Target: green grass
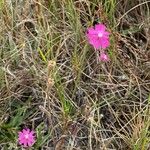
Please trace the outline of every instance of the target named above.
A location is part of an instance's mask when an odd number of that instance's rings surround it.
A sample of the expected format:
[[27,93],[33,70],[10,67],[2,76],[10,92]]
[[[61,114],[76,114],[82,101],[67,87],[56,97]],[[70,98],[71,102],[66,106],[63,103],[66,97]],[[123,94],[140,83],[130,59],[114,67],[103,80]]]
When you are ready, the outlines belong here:
[[[111,0],[88,0],[84,1],[66,0],[43,1],[39,0],[31,2],[26,1],[5,1],[0,0],[0,20],[1,24],[0,31],[0,104],[1,108],[0,113],[0,149],[9,150],[14,149],[19,150],[23,148],[18,143],[18,132],[26,127],[30,128],[36,131],[36,143],[29,149],[66,149],[70,150],[77,149],[88,149],[93,150],[97,149],[144,150],[149,150],[149,128],[150,124],[149,115],[150,74],[149,69],[149,32],[147,32],[149,21],[149,4],[145,1],[131,1],[125,0],[121,1]],[[99,22],[104,23],[111,34],[110,39],[111,44],[107,51],[111,60],[108,63],[98,62],[96,52],[86,39],[86,32],[87,28]]]

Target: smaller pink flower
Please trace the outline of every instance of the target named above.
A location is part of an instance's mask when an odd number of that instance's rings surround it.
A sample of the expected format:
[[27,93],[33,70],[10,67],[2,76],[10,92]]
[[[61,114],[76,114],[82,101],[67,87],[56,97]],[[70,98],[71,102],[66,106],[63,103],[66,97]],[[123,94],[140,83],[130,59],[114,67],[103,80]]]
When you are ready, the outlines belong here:
[[105,62],[109,61],[108,55],[107,54],[103,52],[104,53],[101,53],[99,58],[101,62],[102,61]]
[[34,136],[35,132],[29,129],[23,129],[20,133],[19,131],[19,136],[18,141],[19,139],[19,144],[23,145],[25,147],[31,147],[35,142],[35,134]]
[[87,31],[86,35],[90,44],[95,48],[97,49],[101,48],[104,49],[108,47],[110,45],[109,36],[110,33],[106,31],[106,26],[102,24],[97,24],[93,27],[91,27],[87,29]]

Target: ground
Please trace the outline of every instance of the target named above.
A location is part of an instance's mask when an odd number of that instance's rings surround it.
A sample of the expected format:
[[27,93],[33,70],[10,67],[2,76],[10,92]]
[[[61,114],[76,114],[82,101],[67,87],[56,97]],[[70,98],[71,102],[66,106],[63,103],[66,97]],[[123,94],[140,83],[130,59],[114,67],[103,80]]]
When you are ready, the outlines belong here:
[[[150,108],[149,110],[150,97],[150,1],[146,0],[33,0],[18,1],[0,0],[0,20],[1,24],[0,29],[0,86],[0,149],[5,150],[19,150],[24,149],[18,142],[18,132],[25,128],[30,128],[36,132],[36,143],[28,149],[39,150],[111,150],[146,150],[150,149]],[[99,23],[103,23],[107,28],[110,33],[110,46],[106,50],[109,56],[109,62],[98,61],[97,56],[97,52],[89,43],[86,36],[87,29]]]

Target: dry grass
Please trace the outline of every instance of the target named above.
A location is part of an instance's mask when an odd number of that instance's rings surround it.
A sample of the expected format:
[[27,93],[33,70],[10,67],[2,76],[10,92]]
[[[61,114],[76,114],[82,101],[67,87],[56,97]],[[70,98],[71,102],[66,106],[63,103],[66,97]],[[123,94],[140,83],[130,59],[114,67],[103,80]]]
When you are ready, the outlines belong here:
[[[150,149],[150,132],[149,134],[150,120],[149,118],[150,112],[149,108],[150,96],[150,31],[149,27],[150,21],[150,1],[142,0],[133,1],[131,0],[92,0],[77,0],[52,0],[17,1],[0,0],[0,20],[1,24],[0,31],[0,67],[0,136],[0,146],[2,150],[21,149],[17,141],[17,132],[23,128],[28,127],[36,130],[37,136],[37,141],[32,149],[37,149],[49,150],[53,149],[60,150],[73,150],[77,149],[86,150],[107,150],[111,149],[118,150],[146,150]],[[97,62],[94,49],[87,43],[85,35],[86,28],[98,22],[103,22],[111,33],[111,45],[108,51],[110,58],[110,62],[106,63]]]

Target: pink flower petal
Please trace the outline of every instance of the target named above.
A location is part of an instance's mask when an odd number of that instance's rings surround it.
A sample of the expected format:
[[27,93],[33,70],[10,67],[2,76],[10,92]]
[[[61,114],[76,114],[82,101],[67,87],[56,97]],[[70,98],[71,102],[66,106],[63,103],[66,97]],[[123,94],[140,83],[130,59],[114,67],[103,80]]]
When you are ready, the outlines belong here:
[[32,146],[35,142],[34,140],[29,140],[28,142],[28,146]]
[[101,60],[99,61],[104,61],[105,62],[109,61],[108,55],[105,53],[101,53],[99,59]]
[[101,47],[101,43],[96,39],[92,39],[90,42],[91,45],[93,45],[93,47],[97,49]]
[[102,42],[102,48],[105,49],[105,48],[109,47],[110,43],[109,40],[106,40]]
[[33,131],[31,131],[30,134],[31,135],[35,134],[35,132]]
[[107,36],[109,39],[108,35],[109,37],[110,33],[106,31],[104,32],[104,36]]
[[88,32],[88,34],[96,34],[97,33],[93,27],[91,27],[87,30]]
[[35,132],[29,129],[23,129],[22,132],[18,132],[19,138],[18,136],[19,144],[24,146],[25,147],[32,146],[35,142],[35,135],[34,134]]
[[106,26],[102,24],[98,24],[94,26],[96,27],[95,28],[93,27],[88,28],[87,31],[86,35],[89,42],[93,47],[97,49],[101,48],[105,49],[106,48],[110,45],[109,40],[109,35],[110,33],[106,31],[105,32]]
[[102,24],[99,24],[95,25],[95,30],[99,31],[104,32],[106,28],[106,26]]

